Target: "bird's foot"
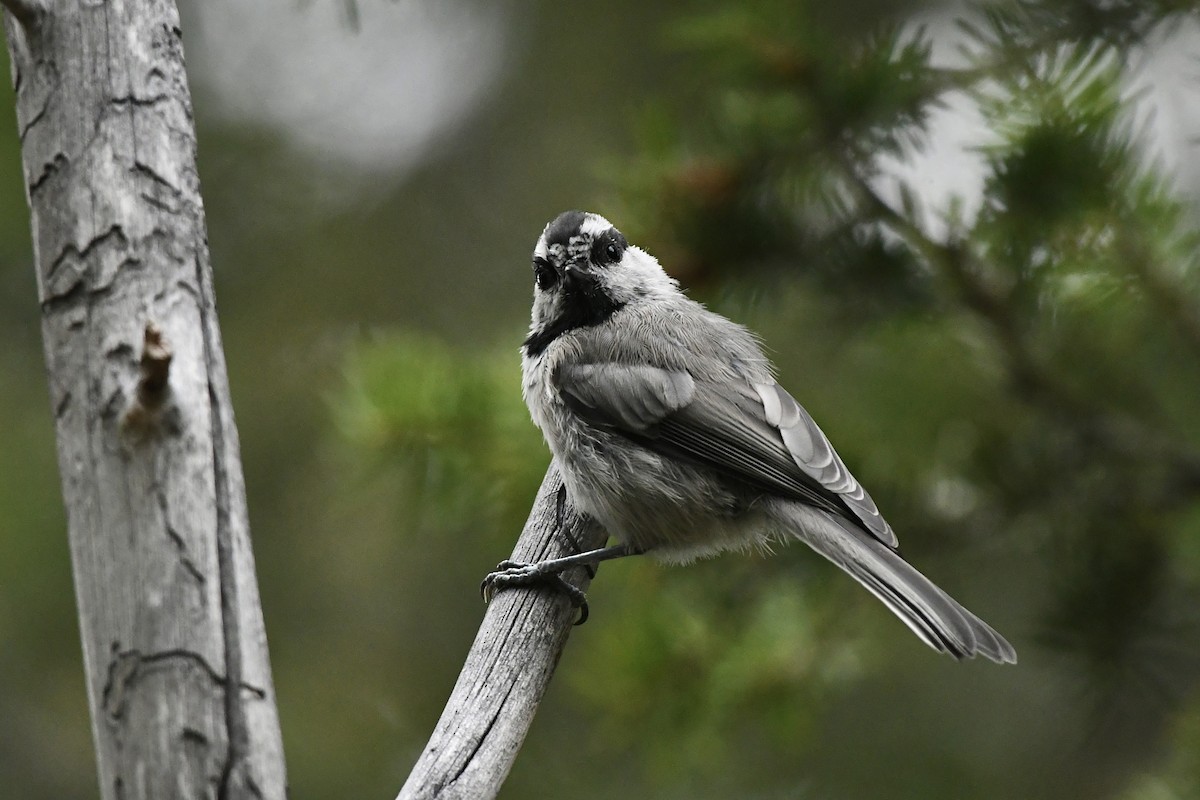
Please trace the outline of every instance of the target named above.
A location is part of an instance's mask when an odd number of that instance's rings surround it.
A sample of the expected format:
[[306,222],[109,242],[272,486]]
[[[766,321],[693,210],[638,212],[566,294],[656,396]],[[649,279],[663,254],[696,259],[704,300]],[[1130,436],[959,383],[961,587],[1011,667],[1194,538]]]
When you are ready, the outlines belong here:
[[580,609],[579,617],[574,624],[581,625],[588,619],[589,611],[586,593],[563,578],[559,571],[563,567],[551,566],[547,562],[531,563],[506,560],[499,563],[494,571],[485,576],[480,586],[481,595],[485,603],[489,603],[497,592],[512,587],[530,587],[543,586],[563,593],[570,599],[573,607]]

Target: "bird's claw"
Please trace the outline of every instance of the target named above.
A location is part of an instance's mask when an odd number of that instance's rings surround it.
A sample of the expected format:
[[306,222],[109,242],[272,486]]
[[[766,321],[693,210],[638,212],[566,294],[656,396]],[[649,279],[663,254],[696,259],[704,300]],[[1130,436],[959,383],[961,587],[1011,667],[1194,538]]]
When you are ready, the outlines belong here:
[[480,585],[480,593],[485,603],[489,603],[498,591],[515,586],[545,586],[565,594],[570,600],[573,607],[580,609],[579,617],[574,624],[579,626],[588,620],[589,610],[586,593],[566,580],[557,572],[544,571],[538,564],[506,560],[497,564],[496,569],[485,576]]
[[527,585],[534,580],[530,576],[532,564],[510,560],[505,560],[498,563],[493,571],[488,573],[480,583],[480,593],[485,604],[490,602],[498,590],[515,585]]

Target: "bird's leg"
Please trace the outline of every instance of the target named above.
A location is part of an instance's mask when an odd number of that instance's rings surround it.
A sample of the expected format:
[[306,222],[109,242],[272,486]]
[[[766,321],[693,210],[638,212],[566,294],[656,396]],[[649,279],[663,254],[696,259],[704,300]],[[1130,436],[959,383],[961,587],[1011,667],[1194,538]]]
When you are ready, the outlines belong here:
[[[595,578],[595,566],[602,561],[638,554],[642,551],[623,544],[619,544],[553,559],[530,563],[507,560],[500,562],[494,571],[488,574],[481,583],[480,590],[485,602],[489,602],[496,592],[510,587],[543,585],[562,592],[570,598],[573,606],[580,609],[580,615],[575,625],[583,624],[587,620],[589,613],[586,593],[563,578],[561,572],[574,566],[584,566],[590,578]],[[580,549],[579,543],[564,523],[566,487],[561,485],[557,493],[556,522],[558,529],[569,539],[576,550]]]
[[[560,484],[556,494],[556,525],[559,531],[568,539],[576,553],[584,552],[578,540],[564,523],[565,507],[567,492],[565,484]],[[583,564],[589,580],[593,580],[596,575],[596,563]]]
[[603,561],[640,554],[639,550],[624,544],[617,544],[568,556],[531,563],[506,560],[499,563],[496,568],[483,579],[480,589],[485,602],[490,601],[497,591],[516,586],[529,586],[544,585],[566,593],[575,607],[580,608],[580,617],[575,624],[583,624],[588,618],[588,607],[586,595],[582,590],[565,580],[559,573],[574,566],[593,566]]

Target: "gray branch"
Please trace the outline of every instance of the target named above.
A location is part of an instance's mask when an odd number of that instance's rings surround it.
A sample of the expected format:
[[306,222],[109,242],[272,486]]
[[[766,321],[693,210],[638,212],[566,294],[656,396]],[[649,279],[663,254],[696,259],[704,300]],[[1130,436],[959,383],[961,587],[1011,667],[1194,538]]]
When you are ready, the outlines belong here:
[[[398,796],[398,800],[485,800],[496,796],[517,755],[558,662],[577,613],[563,594],[541,589],[508,589],[497,594],[492,600],[453,691],[429,741]],[[598,525],[577,514],[559,497],[564,488],[556,465],[550,465],[512,558],[521,561],[537,561],[603,546],[606,535]],[[563,575],[574,584],[586,590],[590,577],[579,567]]]

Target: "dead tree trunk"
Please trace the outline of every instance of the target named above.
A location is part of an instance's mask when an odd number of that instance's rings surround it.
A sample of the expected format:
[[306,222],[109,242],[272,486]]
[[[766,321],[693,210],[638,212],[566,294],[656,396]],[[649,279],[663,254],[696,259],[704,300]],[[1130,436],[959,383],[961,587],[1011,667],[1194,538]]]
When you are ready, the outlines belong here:
[[281,740],[250,545],[240,459],[214,302],[204,219],[195,163],[195,132],[174,0],[0,0],[11,12],[6,19],[43,324],[44,345],[80,619],[89,702],[103,798],[284,798],[285,780]]

